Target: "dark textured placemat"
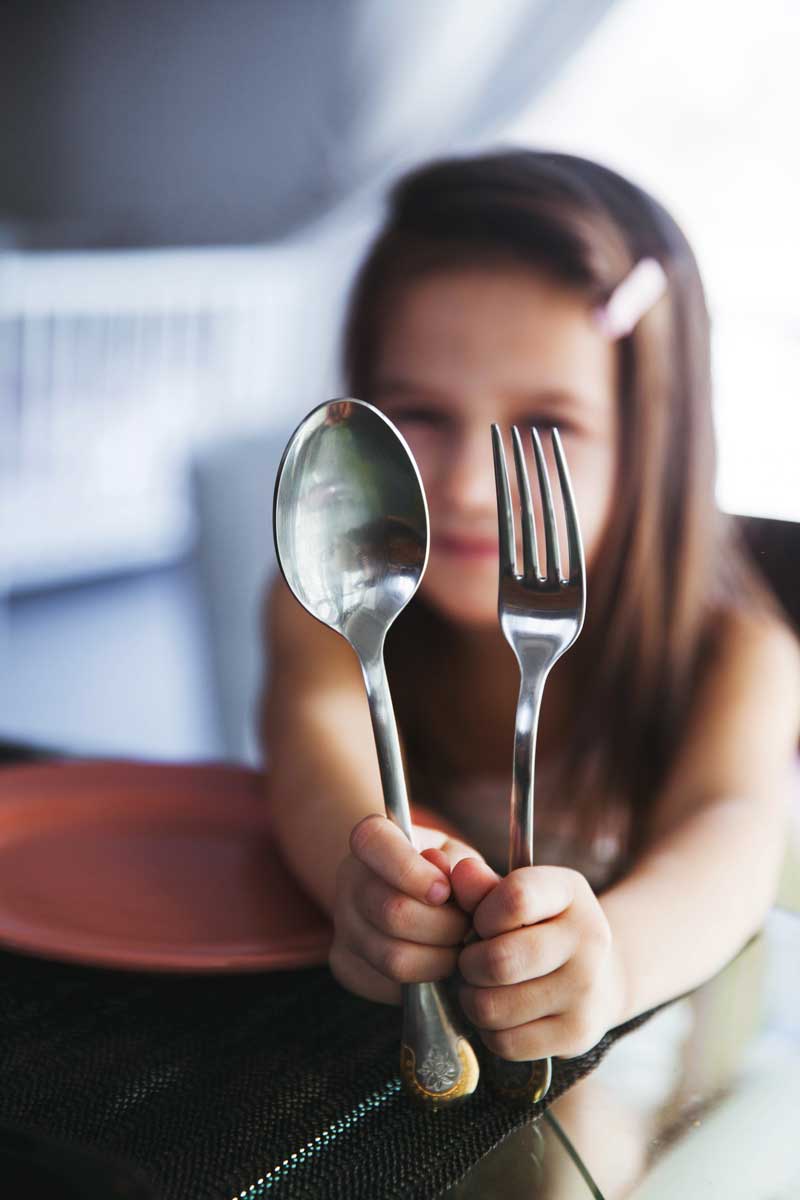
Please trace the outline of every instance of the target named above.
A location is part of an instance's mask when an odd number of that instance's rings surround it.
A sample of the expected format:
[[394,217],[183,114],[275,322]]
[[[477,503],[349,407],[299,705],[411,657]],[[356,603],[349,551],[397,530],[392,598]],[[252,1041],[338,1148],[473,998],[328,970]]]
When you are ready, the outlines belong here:
[[554,1080],[546,1101],[525,1111],[509,1106],[483,1086],[457,1109],[433,1112],[416,1108],[401,1091],[398,1074],[399,1010],[357,998],[340,987],[326,969],[240,976],[177,977],[136,974],[45,962],[5,952],[0,957],[0,1119],[48,1133],[73,1144],[107,1152],[138,1166],[164,1200],[228,1200],[234,1196],[325,1197],[433,1197],[454,1183],[506,1135],[532,1117],[597,1064],[615,1039],[646,1017],[610,1033],[585,1057],[554,1062]]
[[[401,1197],[416,1200],[437,1196],[458,1181],[508,1134],[533,1119],[599,1062],[616,1039],[649,1019],[650,1012],[607,1034],[587,1055],[553,1063],[553,1082],[545,1101],[525,1109],[506,1103],[483,1085],[456,1109],[420,1110],[402,1092],[398,1073],[400,1010],[356,998],[338,985],[326,968],[249,975],[177,976],[122,972],[56,963],[0,951],[0,1120],[19,1137],[26,1129],[131,1165],[162,1200],[248,1200],[260,1196],[353,1200]],[[52,757],[46,749],[1,742],[0,765]]]

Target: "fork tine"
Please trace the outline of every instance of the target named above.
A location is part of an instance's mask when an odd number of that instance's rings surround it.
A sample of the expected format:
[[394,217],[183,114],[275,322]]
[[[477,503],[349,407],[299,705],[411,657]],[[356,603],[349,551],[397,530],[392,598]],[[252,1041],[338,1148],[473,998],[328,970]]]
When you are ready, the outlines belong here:
[[531,432],[543,509],[543,516],[546,550],[546,577],[549,582],[558,582],[561,578],[561,569],[558,536],[551,489],[543,449],[538,431],[531,426]]
[[516,574],[515,535],[506,461],[501,432],[497,424],[491,424],[497,502],[499,545],[499,565],[501,574]]
[[528,472],[525,461],[523,447],[518,428],[513,425],[512,435],[515,463],[521,506],[521,515],[523,554],[523,574],[526,579],[538,578],[539,572],[538,553]]
[[552,438],[557,469],[559,477],[566,522],[570,569],[569,580],[571,584],[579,583],[585,575],[583,548],[576,508],[569,472],[558,429],[552,428]]

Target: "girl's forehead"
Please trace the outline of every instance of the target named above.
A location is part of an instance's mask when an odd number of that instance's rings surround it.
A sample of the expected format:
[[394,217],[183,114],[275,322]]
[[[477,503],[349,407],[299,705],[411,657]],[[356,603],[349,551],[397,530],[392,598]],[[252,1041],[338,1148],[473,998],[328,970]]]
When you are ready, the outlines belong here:
[[613,347],[593,323],[588,303],[579,292],[526,268],[470,269],[439,272],[407,285],[391,307],[384,324],[376,359],[376,385],[382,393],[422,389],[441,393],[444,399],[451,389],[462,395],[467,384],[470,389],[508,393],[548,391],[583,398],[588,404],[605,408],[615,389],[616,354]]

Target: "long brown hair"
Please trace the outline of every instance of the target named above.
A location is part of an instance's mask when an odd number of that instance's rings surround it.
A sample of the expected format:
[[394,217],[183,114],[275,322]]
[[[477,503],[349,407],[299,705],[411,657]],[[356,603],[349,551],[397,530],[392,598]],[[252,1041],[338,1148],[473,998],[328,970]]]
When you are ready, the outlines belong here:
[[575,697],[564,783],[587,831],[596,827],[604,805],[620,804],[636,815],[633,843],[645,831],[648,803],[663,780],[683,731],[692,684],[710,648],[713,611],[737,590],[755,600],[757,593],[714,500],[716,455],[711,410],[709,317],[697,264],[687,240],[669,214],[643,190],[601,165],[569,155],[518,150],[433,163],[403,178],[392,192],[388,217],[354,284],[345,334],[345,365],[350,394],[370,400],[381,331],[400,291],[428,272],[483,263],[529,265],[581,291],[591,305],[603,304],[640,258],[655,257],[667,275],[667,293],[618,344],[620,361],[618,473],[614,512],[590,578],[587,625],[571,656],[581,656],[581,695]]

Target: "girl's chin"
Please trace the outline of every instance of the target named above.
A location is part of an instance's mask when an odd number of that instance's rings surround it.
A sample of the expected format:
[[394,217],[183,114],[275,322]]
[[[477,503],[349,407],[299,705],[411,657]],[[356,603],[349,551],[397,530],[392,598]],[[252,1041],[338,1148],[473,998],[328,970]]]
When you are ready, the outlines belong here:
[[421,588],[421,593],[424,598],[442,617],[456,625],[473,628],[497,628],[498,623],[497,604],[497,585],[496,580],[491,590],[483,589],[471,589],[463,585],[461,581],[454,578],[451,586],[436,586],[426,579]]

